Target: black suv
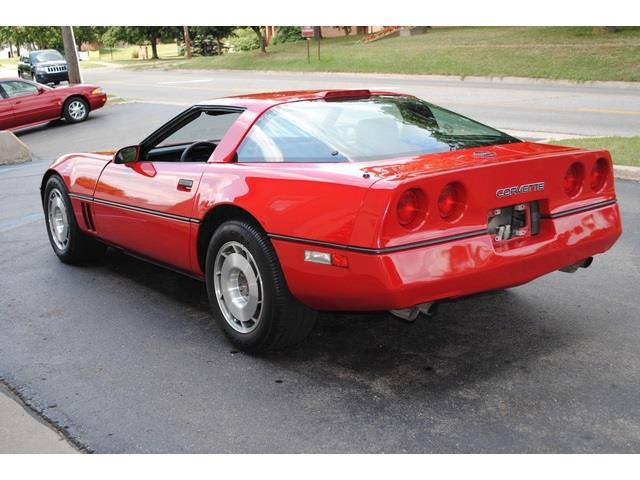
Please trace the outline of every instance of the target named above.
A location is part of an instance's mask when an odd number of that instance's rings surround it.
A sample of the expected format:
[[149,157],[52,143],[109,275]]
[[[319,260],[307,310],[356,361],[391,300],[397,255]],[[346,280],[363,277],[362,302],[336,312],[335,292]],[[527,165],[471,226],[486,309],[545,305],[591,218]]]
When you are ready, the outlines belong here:
[[58,84],[62,81],[68,81],[68,73],[66,60],[58,51],[50,49],[51,50],[43,50],[33,51],[25,55],[22,55],[18,64],[18,77],[27,78],[42,84],[51,83]]

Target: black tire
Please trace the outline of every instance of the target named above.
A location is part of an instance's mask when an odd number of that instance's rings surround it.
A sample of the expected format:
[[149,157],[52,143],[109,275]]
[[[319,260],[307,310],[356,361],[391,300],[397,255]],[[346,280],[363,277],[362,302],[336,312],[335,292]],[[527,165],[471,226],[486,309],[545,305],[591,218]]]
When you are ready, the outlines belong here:
[[[43,202],[45,217],[45,222],[49,239],[52,247],[55,253],[61,261],[68,264],[72,264],[95,260],[100,258],[106,250],[107,246],[81,231],[78,226],[73,211],[66,187],[61,178],[56,175],[52,175],[48,180],[45,187]],[[50,200],[54,191],[59,192],[64,205],[68,226],[68,239],[63,246],[57,245],[52,232],[49,217]]]
[[[68,123],[78,123],[84,121],[88,118],[89,114],[89,107],[88,102],[84,99],[80,97],[71,97],[64,102],[63,109],[63,115],[65,119]],[[84,114],[80,117],[75,116],[73,112],[74,107],[77,105],[77,101],[81,104],[84,109]]]
[[[308,336],[316,322],[317,312],[303,305],[292,296],[286,284],[279,262],[268,238],[260,228],[252,223],[242,220],[231,220],[222,224],[214,233],[209,243],[205,265],[207,293],[213,314],[218,324],[234,346],[246,352],[255,353],[263,351],[281,349],[298,343]],[[242,333],[233,328],[225,318],[218,299],[214,282],[215,261],[219,250],[229,242],[236,242],[242,245],[252,256],[262,281],[262,309],[255,329],[247,333]]]

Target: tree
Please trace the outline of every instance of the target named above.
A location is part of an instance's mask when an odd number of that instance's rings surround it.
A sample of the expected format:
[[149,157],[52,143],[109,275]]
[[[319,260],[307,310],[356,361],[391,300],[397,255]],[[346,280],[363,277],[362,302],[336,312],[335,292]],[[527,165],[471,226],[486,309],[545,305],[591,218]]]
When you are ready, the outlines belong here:
[[198,43],[201,44],[206,41],[208,37],[214,40],[217,46],[217,52],[220,56],[223,50],[222,45],[222,40],[232,34],[236,27],[232,26],[197,26],[195,27],[189,27],[189,31],[194,33],[197,38]]
[[107,27],[93,26],[73,26],[74,33],[77,49],[80,52],[82,44],[86,43],[99,42],[102,36],[107,29]]
[[152,51],[152,59],[159,59],[157,49],[158,40],[167,39],[174,39],[180,36],[180,27],[150,26],[118,26],[109,28],[110,31],[109,36],[115,39],[124,41],[133,44],[143,45],[147,42],[151,45]]
[[47,26],[6,26],[0,28],[0,40],[4,42],[12,44],[16,46],[17,54],[20,55],[20,46],[26,46],[31,50],[36,49],[54,48],[60,50],[62,49],[62,39],[59,27]]
[[185,51],[185,57],[188,59],[192,58],[191,45],[190,34],[188,25],[183,27],[183,32]]
[[250,26],[250,27],[254,32],[257,36],[261,52],[263,53],[267,53],[266,50],[266,44],[264,36],[262,32],[262,27],[258,26]]

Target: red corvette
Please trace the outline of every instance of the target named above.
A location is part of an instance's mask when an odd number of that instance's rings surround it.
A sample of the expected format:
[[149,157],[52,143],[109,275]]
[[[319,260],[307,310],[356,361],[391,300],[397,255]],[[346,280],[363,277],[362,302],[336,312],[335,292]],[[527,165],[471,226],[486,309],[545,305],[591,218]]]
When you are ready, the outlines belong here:
[[248,352],[281,347],[300,341],[313,328],[316,310],[386,310],[411,321],[421,312],[430,314],[436,302],[521,284],[558,269],[572,271],[589,265],[594,255],[607,251],[622,233],[609,153],[526,142],[406,94],[360,91],[312,91],[259,94],[213,100],[189,108],[138,144],[110,153],[68,154],[53,163],[42,179],[42,198],[50,242],[61,261],[70,263],[98,257],[108,245],[205,281],[214,317],[234,344]]
[[18,79],[0,79],[0,130],[14,130],[29,127],[64,118],[68,123],[75,123],[83,121],[88,118],[90,111],[103,107],[107,100],[107,95],[102,89],[94,85],[82,84],[63,87],[53,88],[26,80]]

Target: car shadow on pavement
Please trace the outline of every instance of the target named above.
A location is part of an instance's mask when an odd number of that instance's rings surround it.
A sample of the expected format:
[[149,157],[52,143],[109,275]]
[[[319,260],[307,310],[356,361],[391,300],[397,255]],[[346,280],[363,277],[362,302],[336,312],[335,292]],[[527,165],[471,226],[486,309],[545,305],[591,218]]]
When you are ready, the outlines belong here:
[[[404,322],[385,312],[359,313],[321,313],[311,335],[301,344],[283,351],[271,352],[255,357],[245,354],[234,355],[236,359],[244,357],[249,362],[266,362],[282,377],[303,375],[318,384],[345,383],[362,387],[374,395],[392,396],[423,395],[427,389],[432,395],[502,375],[506,371],[525,376],[535,369],[538,359],[579,340],[579,334],[570,330],[562,321],[533,303],[529,296],[517,293],[520,287],[442,304],[437,315],[432,318],[420,317],[413,323]],[[147,263],[110,249],[105,263],[107,269],[168,297],[187,308],[196,310],[209,349],[219,349],[222,342],[233,354],[238,353],[223,338],[217,327],[213,327],[205,288],[203,283]],[[188,320],[176,317],[176,322]]]

